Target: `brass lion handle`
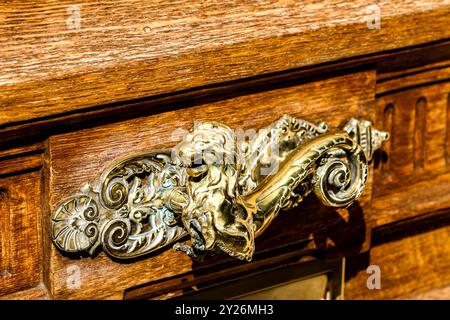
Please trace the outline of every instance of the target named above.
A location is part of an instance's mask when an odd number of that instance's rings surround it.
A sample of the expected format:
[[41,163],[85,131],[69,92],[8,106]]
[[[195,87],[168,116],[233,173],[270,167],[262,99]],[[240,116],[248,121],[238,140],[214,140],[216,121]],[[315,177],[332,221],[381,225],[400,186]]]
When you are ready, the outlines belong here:
[[[388,133],[374,129],[369,121],[351,119],[341,131],[330,133],[326,123],[315,124],[286,115],[268,127],[261,130],[252,137],[245,137],[245,133],[235,131],[222,123],[209,121],[197,123],[180,144],[167,151],[135,155],[117,161],[105,170],[95,185],[86,184],[79,193],[61,202],[56,208],[52,217],[52,240],[58,248],[67,252],[88,251],[91,255],[100,245],[107,254],[120,259],[135,258],[173,243],[176,250],[182,251],[193,257],[198,257],[210,250],[221,251],[240,259],[251,260],[255,250],[255,238],[263,232],[280,211],[291,208],[299,204],[309,192],[314,192],[324,205],[336,207],[348,206],[360,196],[364,189],[368,172],[368,164],[374,153],[388,137]],[[190,235],[191,243],[177,242]]]

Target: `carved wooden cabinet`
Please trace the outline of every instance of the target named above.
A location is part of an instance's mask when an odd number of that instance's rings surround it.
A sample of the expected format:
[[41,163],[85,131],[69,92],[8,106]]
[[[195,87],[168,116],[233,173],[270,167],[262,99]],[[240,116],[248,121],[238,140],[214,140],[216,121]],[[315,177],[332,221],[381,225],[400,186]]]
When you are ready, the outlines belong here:
[[[224,298],[245,296],[242,286],[250,288],[256,283],[281,284],[293,278],[328,273],[333,298],[358,299],[395,299],[450,298],[450,41],[450,2],[446,1],[337,1],[177,1],[140,1],[109,3],[83,1],[77,4],[46,0],[38,4],[10,3],[2,5],[0,85],[0,299],[115,299]],[[367,141],[349,133],[367,157],[363,192],[350,206],[326,206],[308,189],[297,205],[279,213],[254,242],[254,252],[242,261],[220,249],[208,251],[200,260],[171,249],[176,240],[151,252],[122,259],[120,253],[101,249],[71,250],[92,247],[97,239],[75,235],[74,220],[67,224],[66,238],[57,240],[61,227],[54,222],[94,199],[96,209],[111,215],[121,214],[137,203],[135,178],[151,192],[151,182],[141,161],[138,173],[132,175],[125,193],[135,192],[129,206],[109,207],[103,196],[86,191],[86,182],[95,188],[110,168],[117,169],[119,159],[170,150],[186,139],[187,130],[201,123],[220,122],[233,131],[254,132],[285,119],[297,119],[315,139],[326,132],[341,132],[351,118],[370,121],[373,135]],[[189,200],[171,195],[169,212],[188,213]],[[188,245],[196,241],[185,232],[191,225],[175,221],[181,233],[178,242]],[[311,172],[306,189],[317,185],[319,160]],[[242,190],[229,206],[240,206]],[[192,234],[205,243],[205,234],[197,231]],[[390,134],[379,141],[373,137],[384,132]],[[380,141],[373,155],[367,148]],[[327,122],[327,130],[321,131],[321,122]],[[298,142],[295,150],[310,144]],[[115,188],[110,195],[122,197]],[[180,165],[177,170],[196,169]],[[78,198],[88,192],[89,200]],[[216,137],[206,132],[205,139]],[[75,196],[78,202],[69,202]]]

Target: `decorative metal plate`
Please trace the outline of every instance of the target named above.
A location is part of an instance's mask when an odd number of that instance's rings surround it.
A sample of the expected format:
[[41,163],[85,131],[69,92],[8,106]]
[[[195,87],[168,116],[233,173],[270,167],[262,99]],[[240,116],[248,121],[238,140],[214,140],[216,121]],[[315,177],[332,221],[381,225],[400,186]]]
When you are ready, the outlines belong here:
[[[351,119],[340,132],[329,133],[327,123],[314,124],[286,115],[261,131],[248,142],[225,124],[212,121],[197,123],[181,143],[170,150],[133,156],[117,161],[102,174],[97,184],[84,186],[80,193],[62,201],[56,208],[52,218],[52,238],[57,247],[64,251],[71,252],[87,251],[91,254],[101,245],[106,253],[120,259],[134,258],[174,243],[174,248],[197,258],[207,251],[221,251],[240,259],[251,260],[255,250],[255,238],[263,232],[280,211],[291,208],[299,204],[308,193],[314,192],[324,205],[338,207],[348,206],[362,194],[367,177],[368,163],[374,153],[388,137],[387,133],[374,129],[370,122]],[[190,236],[191,244],[176,242],[186,235]]]

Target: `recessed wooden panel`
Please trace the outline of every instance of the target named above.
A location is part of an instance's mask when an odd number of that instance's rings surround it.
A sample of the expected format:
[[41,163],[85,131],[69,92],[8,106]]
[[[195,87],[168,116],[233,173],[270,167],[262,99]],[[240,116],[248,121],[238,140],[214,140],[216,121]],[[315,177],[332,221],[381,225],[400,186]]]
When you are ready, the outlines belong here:
[[414,170],[417,172],[423,169],[425,157],[426,136],[427,128],[426,124],[427,116],[427,101],[424,97],[420,97],[417,101],[415,106],[415,110],[414,135],[413,150],[414,148]]
[[449,167],[450,167],[450,92],[447,96],[447,101],[446,120],[446,131],[445,146],[445,150],[446,166]]
[[[49,202],[52,209],[62,199],[75,192],[86,182],[94,182],[105,167],[118,157],[140,152],[172,147],[182,138],[182,129],[190,129],[195,121],[208,120],[223,121],[233,128],[258,129],[268,125],[286,113],[314,122],[328,121],[333,131],[351,117],[373,119],[374,113],[368,102],[374,100],[375,76],[374,71],[362,71],[314,81],[304,84],[286,83],[286,87],[245,95],[222,101],[175,110],[104,126],[51,137],[49,145]],[[49,279],[52,293],[55,298],[122,298],[125,290],[140,285],[175,276],[192,274],[193,270],[211,267],[230,260],[225,256],[216,256],[199,265],[183,254],[167,248],[132,263],[117,262],[101,252],[94,257],[75,258],[64,254],[51,245]],[[310,199],[293,211],[282,213],[265,234],[256,240],[256,252],[262,253],[309,240],[308,249],[336,249],[355,247],[363,251],[370,230],[365,221],[370,211],[368,205],[371,193],[370,180],[364,198],[348,210],[326,210],[314,199]],[[80,280],[80,288],[72,288],[67,282],[73,274],[73,270],[77,270]],[[247,261],[236,264],[246,265]]]
[[[450,207],[450,167],[448,161],[448,134],[450,126],[448,119],[448,99],[450,91],[450,82],[424,85],[420,87],[401,88],[395,87],[396,91],[381,95],[377,102],[378,106],[378,117],[384,122],[383,127],[391,132],[391,139],[381,149],[381,162],[376,171],[374,181],[374,199],[373,203],[374,213],[373,217],[375,225],[381,225],[406,218],[445,208]],[[396,86],[402,85],[402,78],[396,80]]]
[[4,295],[36,286],[40,282],[42,269],[41,263],[42,259],[41,236],[40,184],[40,172],[33,172],[15,176],[0,178],[0,282],[0,295]]

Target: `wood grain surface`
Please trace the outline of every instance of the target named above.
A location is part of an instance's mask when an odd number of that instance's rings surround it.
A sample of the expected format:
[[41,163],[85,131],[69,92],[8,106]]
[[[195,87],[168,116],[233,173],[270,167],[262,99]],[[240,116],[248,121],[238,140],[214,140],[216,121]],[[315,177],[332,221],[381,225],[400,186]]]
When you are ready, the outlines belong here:
[[29,289],[21,290],[14,292],[13,293],[0,296],[0,300],[46,300],[50,299],[50,297],[46,288],[44,284],[40,283],[35,287]]
[[404,300],[449,300],[450,298],[450,285],[448,286],[434,289],[424,292],[403,297],[401,298]]
[[[260,92],[282,86],[287,82],[314,81],[315,78],[322,78],[332,76],[337,72],[341,73],[347,70],[364,69],[377,69],[377,86],[382,87],[381,82],[394,78],[397,84],[401,84],[402,75],[414,72],[419,73],[425,70],[430,71],[427,77],[420,76],[420,83],[424,84],[434,80],[433,75],[437,72],[441,80],[443,78],[436,67],[448,65],[450,58],[450,41],[443,40],[436,43],[429,43],[423,46],[403,48],[398,50],[380,52],[373,55],[359,56],[352,59],[342,60],[335,63],[322,64],[304,68],[287,70],[282,72],[262,75],[230,82],[220,83],[214,85],[163,95],[152,96],[140,99],[133,99],[123,103],[111,103],[94,107],[37,119],[6,126],[0,126],[0,153],[9,151],[1,151],[19,145],[42,144],[49,136],[89,127],[102,125],[171,110],[180,106],[184,107],[222,100],[254,92]],[[19,111],[20,106],[16,106]]]
[[[381,240],[374,235],[374,243],[372,249],[362,257],[347,260],[348,272],[345,293],[346,299],[405,299],[424,298],[420,294],[426,294],[435,289],[450,286],[450,275],[448,271],[450,267],[450,216],[448,211],[442,213],[440,218],[435,221],[418,221],[409,225],[405,224],[403,228],[404,234],[392,227],[389,235],[384,235]],[[381,289],[368,289],[367,282],[369,275],[365,269],[370,265],[376,265],[380,267],[381,273]],[[445,296],[446,290],[440,292],[439,299],[450,299],[450,294]]]
[[40,194],[40,172],[32,172],[9,177],[0,178],[0,296],[26,289],[32,288],[39,284],[42,277],[42,240]]
[[[415,72],[388,80],[387,92],[378,92],[377,106],[377,116],[383,124],[384,130],[391,132],[391,139],[382,147],[383,159],[375,172],[374,198],[373,203],[374,212],[372,216],[374,226],[387,224],[395,221],[412,217],[441,209],[450,207],[450,164],[449,160],[450,130],[450,86],[448,68],[444,66],[436,69],[425,69],[420,72]],[[383,88],[384,84],[377,89]]]
[[[421,1],[417,0],[389,1],[377,1],[375,9],[373,0],[351,1],[336,0],[274,1],[221,1],[194,2],[185,0],[173,2],[165,1],[81,1],[77,2],[48,0],[37,2],[8,1],[0,7],[0,39],[2,46],[0,53],[0,126],[6,126],[110,103],[151,96],[297,68],[442,40],[450,37],[450,0]],[[378,10],[381,16],[380,28],[367,27]]]

